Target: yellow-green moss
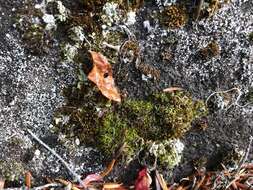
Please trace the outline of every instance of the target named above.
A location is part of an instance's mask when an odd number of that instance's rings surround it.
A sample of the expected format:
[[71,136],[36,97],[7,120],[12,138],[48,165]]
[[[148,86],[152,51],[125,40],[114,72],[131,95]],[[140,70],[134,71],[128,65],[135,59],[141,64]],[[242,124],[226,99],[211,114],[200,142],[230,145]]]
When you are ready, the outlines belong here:
[[[76,107],[66,112],[58,112],[70,116],[69,122],[61,126],[57,126],[58,131],[65,133],[69,137],[74,136],[79,138],[81,142],[90,143],[97,147],[108,157],[112,156],[118,148],[125,144],[122,156],[128,161],[134,158],[143,148],[140,142],[152,142],[161,143],[178,138],[185,134],[190,128],[193,120],[206,114],[206,109],[204,103],[198,100],[194,101],[186,92],[168,93],[159,93],[149,96],[145,100],[127,99],[120,104],[108,104],[108,101],[100,97],[99,93],[87,85],[86,88],[82,88],[81,92],[77,89],[73,90],[67,95],[73,99],[69,102],[69,106]],[[159,153],[158,158],[159,162],[170,165],[177,161],[174,159],[176,155],[169,148],[165,142],[163,150]]]
[[126,156],[131,159],[135,154],[138,149],[138,144],[136,144],[137,142],[140,138],[137,133],[137,131],[133,128],[129,128],[126,121],[118,116],[119,115],[112,113],[110,113],[104,117],[102,121],[102,125],[99,130],[98,140],[99,142],[99,147],[105,155],[110,156],[114,154],[117,149],[119,149],[124,143],[124,147],[123,154]]

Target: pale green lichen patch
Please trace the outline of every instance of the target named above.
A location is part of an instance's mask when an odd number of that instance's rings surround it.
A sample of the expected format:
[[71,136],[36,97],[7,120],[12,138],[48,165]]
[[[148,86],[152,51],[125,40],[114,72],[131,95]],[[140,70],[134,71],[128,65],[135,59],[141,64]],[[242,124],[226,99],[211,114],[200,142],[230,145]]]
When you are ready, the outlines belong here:
[[[146,142],[144,150],[145,150],[145,155],[143,159],[142,159],[144,163],[142,164],[146,165],[148,163],[153,164],[149,167],[152,167],[152,165],[156,165],[164,166],[170,169],[171,169],[178,164],[181,160],[182,154],[184,147],[183,143],[179,140],[178,139],[176,140],[171,140],[151,141]],[[153,163],[150,163],[150,157],[152,157],[154,158]]]

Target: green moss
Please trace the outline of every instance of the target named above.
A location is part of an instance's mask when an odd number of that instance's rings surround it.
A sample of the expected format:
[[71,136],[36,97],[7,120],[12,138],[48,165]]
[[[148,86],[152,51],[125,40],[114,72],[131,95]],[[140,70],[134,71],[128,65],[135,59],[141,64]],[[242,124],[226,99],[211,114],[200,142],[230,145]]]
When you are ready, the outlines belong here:
[[98,138],[100,150],[101,149],[105,155],[110,156],[114,154],[117,149],[119,149],[124,143],[124,147],[123,154],[128,157],[126,159],[127,163],[131,158],[133,158],[136,153],[138,150],[138,146],[137,142],[140,138],[137,132],[134,128],[128,128],[127,122],[125,121],[116,114],[112,113],[108,113],[105,117],[102,122],[102,126],[99,130],[99,138]]
[[177,93],[164,93],[156,94],[152,97],[154,102],[156,106],[154,111],[155,115],[156,128],[155,130],[152,128],[153,131],[147,131],[150,135],[150,140],[169,139],[167,138],[173,139],[178,138],[184,135],[190,128],[193,120],[206,114],[207,112],[203,102],[201,101],[193,101],[190,96],[183,92],[179,92]]
[[45,30],[44,26],[40,24],[30,24],[25,30],[23,36],[22,34],[22,38],[24,42],[26,47],[31,53],[36,54],[40,54],[48,52],[51,45],[50,42],[51,41],[50,32]]
[[[170,144],[165,142],[177,139],[185,134],[190,128],[193,120],[202,116],[207,113],[206,109],[202,101],[194,101],[188,94],[183,92],[173,93],[159,93],[149,96],[146,100],[126,99],[120,104],[112,104],[100,97],[99,92],[87,85],[81,90],[76,89],[69,94],[69,97],[79,97],[79,99],[70,101],[68,106],[75,106],[76,109],[64,113],[70,117],[69,122],[63,126],[58,126],[59,132],[70,134],[75,137],[77,136],[81,142],[90,143],[97,147],[108,157],[114,155],[118,148],[125,144],[122,155],[127,162],[136,157],[144,147],[141,142],[154,142],[160,146],[157,157],[160,163],[164,163],[169,166],[173,166],[177,162],[178,156],[172,149]],[[62,114],[64,112],[58,112]]]

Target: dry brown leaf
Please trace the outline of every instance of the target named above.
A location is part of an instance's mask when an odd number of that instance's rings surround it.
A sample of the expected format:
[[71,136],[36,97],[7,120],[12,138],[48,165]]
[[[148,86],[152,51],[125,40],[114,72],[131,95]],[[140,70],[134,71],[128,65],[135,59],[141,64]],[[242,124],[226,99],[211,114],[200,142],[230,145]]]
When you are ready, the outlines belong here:
[[94,52],[95,51],[90,51],[92,57],[93,63],[93,67],[91,71],[88,75],[88,79],[95,83],[103,95],[109,99],[112,100],[119,102],[121,102],[121,98],[119,93],[115,85],[114,79],[112,75],[112,68],[105,57],[100,53]]
[[181,91],[183,90],[183,88],[177,87],[170,87],[162,90],[164,91],[162,92],[168,92]]

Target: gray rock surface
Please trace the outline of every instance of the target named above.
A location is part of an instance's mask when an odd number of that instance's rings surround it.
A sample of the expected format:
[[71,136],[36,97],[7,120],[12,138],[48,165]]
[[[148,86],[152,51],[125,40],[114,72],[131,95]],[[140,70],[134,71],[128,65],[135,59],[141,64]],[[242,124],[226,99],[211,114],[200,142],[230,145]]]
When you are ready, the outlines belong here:
[[[95,172],[101,169],[100,158],[96,151],[73,142],[60,143],[61,137],[50,132],[54,110],[63,104],[64,99],[61,95],[61,89],[75,81],[75,65],[68,63],[60,63],[57,48],[51,50],[49,54],[42,56],[33,56],[26,52],[13,23],[14,11],[24,2],[18,1],[0,0],[0,153],[0,170],[5,171],[2,167],[9,166],[10,170],[18,165],[17,175],[12,174],[8,177],[16,177],[26,170],[32,170],[34,177],[67,175],[66,171],[54,157],[38,144],[26,133],[26,129],[30,129],[43,139],[49,145],[60,153],[76,170],[79,174],[86,172]],[[161,71],[161,78],[158,83],[151,80],[143,81],[140,73],[134,73],[128,81],[118,81],[117,83],[120,89],[130,92],[129,96],[140,96],[156,89],[161,89],[172,86],[179,86],[192,93],[195,98],[206,99],[213,92],[238,87],[242,92],[242,97],[239,102],[242,105],[247,103],[245,96],[253,85],[253,47],[249,40],[249,33],[253,31],[253,4],[251,0],[232,0],[232,2],[224,6],[212,17],[174,31],[166,31],[160,26],[156,27],[156,21],[151,21],[151,32],[144,33],[143,21],[151,19],[148,12],[158,8],[154,4],[141,10],[137,17],[137,23],[130,28],[135,34],[142,48],[142,54],[145,62],[155,67]],[[234,105],[227,111],[221,106],[211,112],[207,119],[209,127],[205,131],[191,130],[183,140],[186,146],[181,166],[175,169],[175,176],[181,177],[193,170],[189,166],[189,161],[205,156],[210,159],[221,152],[237,147],[241,150],[245,149],[250,135],[253,135],[253,105],[242,107]],[[207,61],[199,60],[194,56],[199,49],[206,46],[211,40],[216,40],[220,46],[220,55]],[[163,41],[172,36],[177,38],[177,44],[170,49],[174,55],[172,62],[168,63],[161,60],[160,53],[162,48],[167,46]],[[236,90],[233,96],[233,102],[236,98]]]
[[[34,56],[26,52],[13,21],[15,17],[15,11],[23,2],[4,1],[0,1],[1,20],[0,27],[0,153],[0,175],[10,180],[15,180],[23,176],[24,172],[28,170],[32,171],[34,177],[39,177],[52,174],[57,175],[62,175],[67,174],[66,168],[62,169],[60,164],[55,157],[43,148],[27,134],[26,129],[30,129],[48,144],[62,155],[75,169],[86,168],[86,172],[91,170],[90,166],[92,162],[86,155],[90,155],[93,150],[85,147],[75,148],[74,152],[61,145],[58,141],[58,137],[51,134],[50,129],[55,108],[62,106],[64,99],[61,94],[62,89],[75,81],[75,75],[76,65],[69,63],[61,63],[57,49],[52,48],[49,54],[41,56]],[[74,145],[75,147],[75,142],[67,142]]]

